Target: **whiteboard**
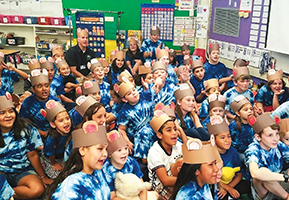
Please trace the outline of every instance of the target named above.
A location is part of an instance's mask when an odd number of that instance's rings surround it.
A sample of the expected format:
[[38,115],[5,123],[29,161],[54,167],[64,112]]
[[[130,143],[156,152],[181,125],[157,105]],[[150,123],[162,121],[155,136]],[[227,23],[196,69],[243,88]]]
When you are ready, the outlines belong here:
[[289,54],[289,23],[288,25],[289,18],[289,14],[288,10],[289,6],[289,0],[271,0],[271,4],[269,20],[268,26],[267,37],[267,42],[266,49],[277,52],[285,54]]

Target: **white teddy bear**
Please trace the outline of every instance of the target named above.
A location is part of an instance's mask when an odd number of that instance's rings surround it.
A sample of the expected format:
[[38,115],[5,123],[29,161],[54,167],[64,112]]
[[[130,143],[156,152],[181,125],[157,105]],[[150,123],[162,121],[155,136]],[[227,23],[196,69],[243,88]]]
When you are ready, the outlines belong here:
[[[116,196],[125,200],[140,200],[139,196],[138,196],[140,192],[146,189],[146,190],[150,190],[151,188],[151,183],[147,182],[142,182],[141,179],[134,174],[133,173],[129,173],[123,174],[122,172],[118,172],[116,176],[115,182],[115,186]],[[158,193],[154,192],[148,192],[147,197],[147,199],[152,200],[157,200]]]

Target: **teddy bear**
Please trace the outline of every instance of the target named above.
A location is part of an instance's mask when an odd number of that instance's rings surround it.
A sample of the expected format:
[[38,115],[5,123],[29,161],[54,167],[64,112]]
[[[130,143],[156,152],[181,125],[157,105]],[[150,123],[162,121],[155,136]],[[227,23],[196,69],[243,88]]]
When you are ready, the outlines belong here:
[[[116,175],[115,184],[114,182],[115,186],[116,196],[125,200],[140,200],[139,196],[138,196],[140,192],[146,189],[146,190],[150,190],[152,185],[148,182],[142,182],[142,180],[134,174],[133,173],[129,173],[123,174],[122,172],[118,172]],[[147,195],[147,199],[152,200],[157,200],[158,195],[156,192],[152,191],[153,192],[149,191]]]

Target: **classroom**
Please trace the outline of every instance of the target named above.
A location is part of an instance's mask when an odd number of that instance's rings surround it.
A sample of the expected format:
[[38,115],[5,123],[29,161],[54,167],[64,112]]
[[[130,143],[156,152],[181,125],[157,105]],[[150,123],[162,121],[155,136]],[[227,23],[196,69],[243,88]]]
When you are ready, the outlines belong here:
[[289,0],[146,0],[138,1],[124,0],[96,1],[56,0],[0,0],[0,198],[6,200],[29,199],[42,200],[55,199],[148,200],[270,200],[289,199],[289,64],[288,12]]

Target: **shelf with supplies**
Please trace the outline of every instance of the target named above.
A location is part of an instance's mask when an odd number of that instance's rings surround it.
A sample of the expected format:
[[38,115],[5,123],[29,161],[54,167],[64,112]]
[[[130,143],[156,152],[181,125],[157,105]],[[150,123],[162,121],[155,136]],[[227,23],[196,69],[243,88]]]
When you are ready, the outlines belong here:
[[[4,34],[13,33],[18,37],[25,37],[25,43],[20,45],[16,45],[2,44],[2,46],[0,42],[0,47],[7,49],[18,49],[22,52],[28,53],[32,55],[39,56],[40,53],[45,51],[50,52],[53,47],[53,45],[57,44],[59,45],[67,43],[69,40],[69,26],[44,25],[34,24],[8,24],[0,23],[0,32],[4,32]],[[40,43],[46,44],[44,49],[38,44]]]

